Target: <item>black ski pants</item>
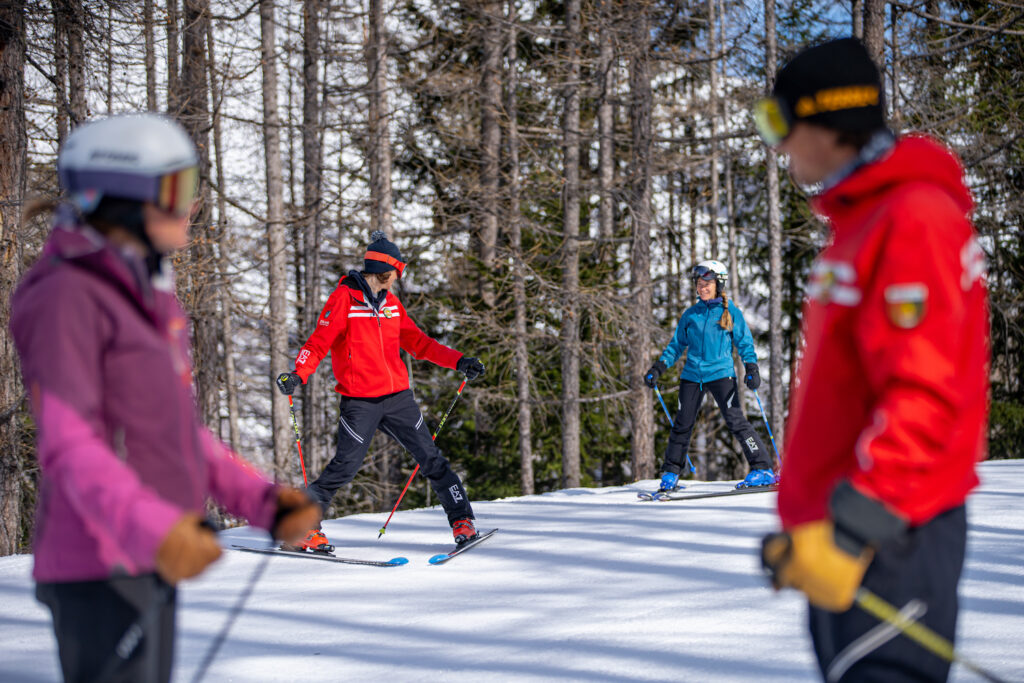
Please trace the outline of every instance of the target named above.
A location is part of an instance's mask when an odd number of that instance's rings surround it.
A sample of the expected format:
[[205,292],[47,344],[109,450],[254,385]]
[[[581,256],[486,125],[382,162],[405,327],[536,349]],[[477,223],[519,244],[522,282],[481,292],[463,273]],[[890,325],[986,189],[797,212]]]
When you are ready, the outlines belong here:
[[[88,682],[165,683],[171,679],[176,609],[176,590],[154,574],[94,581],[36,584],[36,598],[51,610],[63,677],[66,682]],[[127,660],[117,657],[115,650],[125,633],[136,623],[141,627],[141,639]]]
[[[951,642],[955,639],[958,606],[957,587],[964,562],[967,527],[965,506],[959,506],[910,531],[905,538],[879,549],[865,575],[862,585],[892,604],[906,615],[924,624]],[[924,648],[887,623],[882,623],[855,605],[850,610],[837,614],[810,606],[809,615],[810,631],[819,667],[825,680],[832,681],[903,683],[947,680],[951,664]]]
[[450,523],[460,519],[474,517],[467,493],[460,479],[434,443],[411,390],[373,398],[342,397],[337,434],[336,454],[320,475],[308,488],[309,495],[326,509],[336,491],[354,478],[364,459],[374,433],[378,428],[412,454],[445,510]]
[[709,382],[699,383],[681,379],[678,411],[673,422],[665,455],[663,470],[677,474],[683,471],[693,428],[705,393],[711,392],[731,432],[738,440],[751,469],[772,469],[772,460],[763,443],[744,415],[738,399],[736,378],[724,378]]

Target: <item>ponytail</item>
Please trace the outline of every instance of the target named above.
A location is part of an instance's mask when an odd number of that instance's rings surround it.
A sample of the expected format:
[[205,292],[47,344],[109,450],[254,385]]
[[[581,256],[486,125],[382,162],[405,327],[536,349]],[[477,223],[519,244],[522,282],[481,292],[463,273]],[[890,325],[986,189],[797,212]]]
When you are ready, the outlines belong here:
[[[722,329],[731,332],[733,328],[733,320],[729,308],[729,302],[727,294],[723,291],[719,292],[722,299],[723,312],[719,323]],[[716,288],[719,286],[717,283]]]

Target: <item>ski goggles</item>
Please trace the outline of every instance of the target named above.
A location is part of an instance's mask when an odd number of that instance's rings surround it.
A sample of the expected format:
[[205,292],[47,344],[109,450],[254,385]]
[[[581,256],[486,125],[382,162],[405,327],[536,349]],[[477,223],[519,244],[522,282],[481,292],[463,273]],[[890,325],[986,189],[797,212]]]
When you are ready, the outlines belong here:
[[199,170],[197,166],[191,166],[174,172],[166,174],[159,178],[159,186],[156,199],[154,203],[160,210],[180,216],[186,216],[190,214],[197,194]]
[[753,111],[755,125],[760,136],[766,145],[773,147],[784,141],[792,131],[793,118],[788,106],[784,101],[776,97],[767,97],[759,100],[755,103]]
[[691,272],[691,279],[694,281],[701,280],[709,282],[715,280],[720,276],[715,271],[705,266],[695,266]]

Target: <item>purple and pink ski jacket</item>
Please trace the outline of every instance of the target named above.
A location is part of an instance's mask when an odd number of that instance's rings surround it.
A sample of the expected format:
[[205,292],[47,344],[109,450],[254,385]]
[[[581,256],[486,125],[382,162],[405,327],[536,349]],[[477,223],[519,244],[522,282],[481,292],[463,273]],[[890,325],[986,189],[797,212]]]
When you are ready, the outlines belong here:
[[45,582],[97,580],[154,571],[157,548],[175,522],[187,511],[204,514],[206,498],[214,498],[230,512],[266,529],[273,523],[277,488],[205,429],[197,413],[192,387],[188,320],[175,297],[170,277],[150,277],[142,260],[110,243],[90,226],[77,223],[67,208],[63,206],[39,261],[28,271],[11,299],[11,327],[37,426],[37,446],[41,477],[34,541],[34,579]]

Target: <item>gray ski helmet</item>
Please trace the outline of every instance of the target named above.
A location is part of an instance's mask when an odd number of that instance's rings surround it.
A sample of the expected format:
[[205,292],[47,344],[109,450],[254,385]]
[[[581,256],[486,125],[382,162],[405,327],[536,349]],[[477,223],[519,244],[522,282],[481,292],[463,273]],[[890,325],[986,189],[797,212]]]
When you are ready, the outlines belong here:
[[92,213],[103,197],[149,202],[166,211],[187,216],[195,197],[198,175],[198,158],[194,144],[181,126],[165,116],[150,113],[120,115],[85,123],[73,130],[59,151],[57,166],[60,185],[84,214]]

